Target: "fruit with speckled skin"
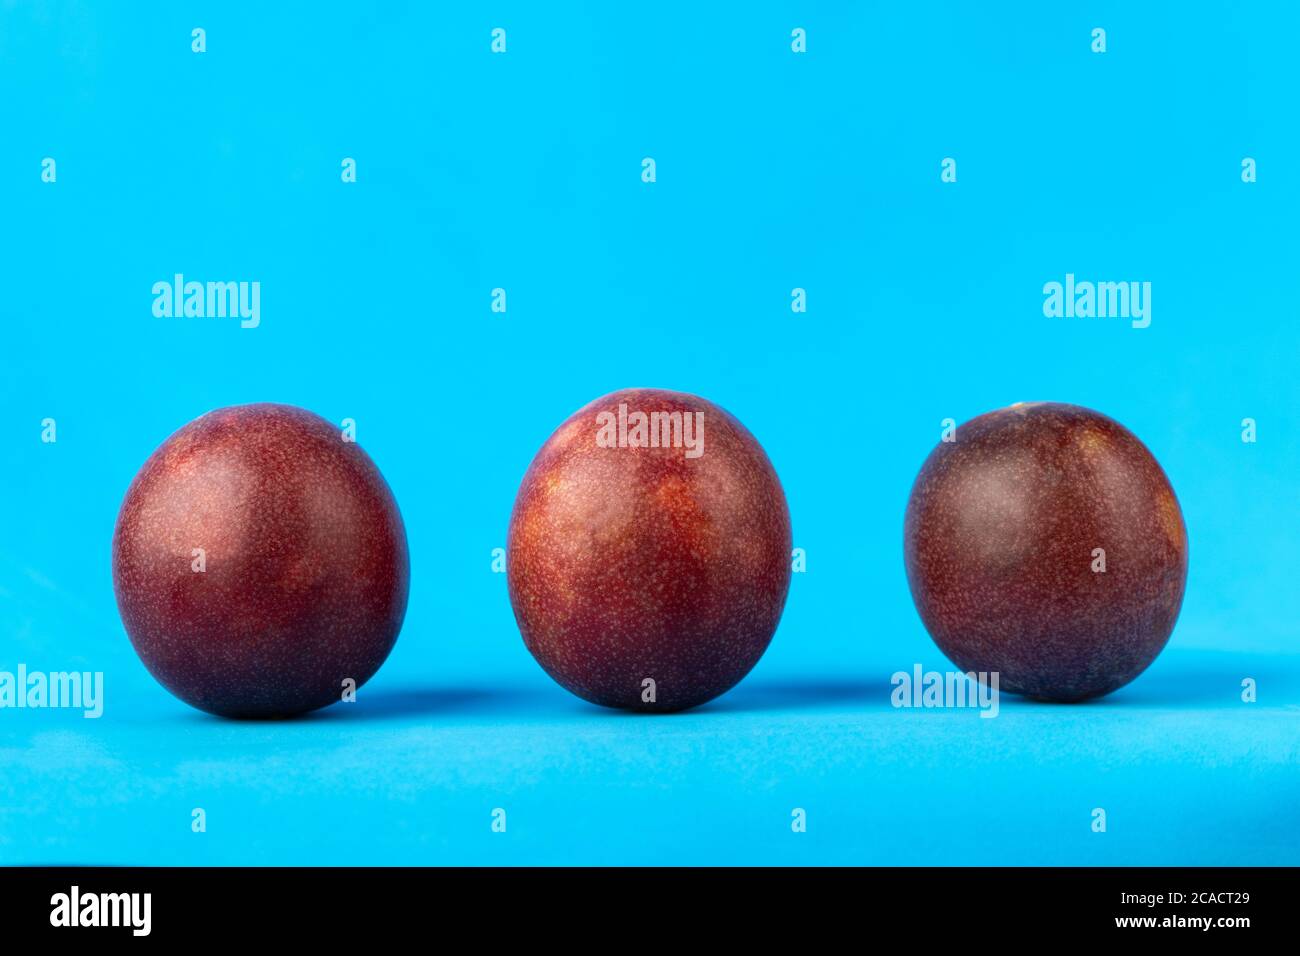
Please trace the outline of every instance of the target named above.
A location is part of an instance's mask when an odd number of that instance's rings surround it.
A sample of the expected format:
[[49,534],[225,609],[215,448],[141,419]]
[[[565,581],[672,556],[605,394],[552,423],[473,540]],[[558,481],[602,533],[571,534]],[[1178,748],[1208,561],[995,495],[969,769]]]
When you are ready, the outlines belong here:
[[113,578],[122,620],[138,655],[155,678],[178,697],[197,708],[228,717],[259,718],[291,716],[341,700],[349,678],[358,688],[378,670],[397,639],[407,603],[409,567],[404,527],[393,496],[377,468],[357,444],[344,441],[339,429],[311,412],[286,405],[260,404],[222,408],[192,421],[167,439],[144,464],[124,497],[113,539]]
[[1187,572],[1187,539],[1181,511],[1167,477],[1147,448],[1122,425],[1095,411],[1060,403],[1017,404],[979,416],[957,429],[955,442],[943,442],[930,454],[914,484],[905,519],[905,566],[914,601],[924,624],[942,651],[964,671],[998,671],[1001,689],[1041,699],[1075,701],[1106,694],[1130,682],[1148,666],[1168,641],[1181,605]]
[[[630,389],[608,394],[577,412],[556,430],[534,459],[521,484],[510,523],[507,562],[509,595],[527,648],[550,675],[571,692],[593,703],[642,711],[674,711],[698,705],[728,691],[748,673],[766,649],[780,620],[790,581],[791,535],[788,509],[778,477],[760,445],[742,424],[721,408],[693,395],[655,389]],[[704,441],[699,455],[688,457],[687,434],[672,430],[676,414],[685,422],[702,421]],[[627,441],[611,439],[621,407],[627,406]],[[666,416],[650,420],[649,432],[637,430],[636,412]]]

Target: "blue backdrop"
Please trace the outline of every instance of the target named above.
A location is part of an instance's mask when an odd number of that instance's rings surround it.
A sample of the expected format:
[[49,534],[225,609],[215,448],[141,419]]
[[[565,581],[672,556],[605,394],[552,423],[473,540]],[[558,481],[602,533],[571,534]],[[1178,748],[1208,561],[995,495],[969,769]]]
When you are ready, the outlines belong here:
[[[0,531],[0,669],[104,671],[105,712],[0,709],[0,861],[26,863],[1300,863],[1300,659],[1297,650],[1297,235],[1296,8],[1285,4],[747,4],[720,11],[701,4],[6,4],[0,9],[1,457],[6,505]],[[108,555],[115,514],[132,475],[167,434],[214,406],[283,401],[357,423],[358,439],[389,480],[407,523],[414,574],[408,616],[393,655],[356,702],[285,723],[232,723],[198,713],[166,694],[136,659],[116,613]],[[697,392],[734,412],[763,443],[784,483],[807,572],[795,575],[784,619],[768,654],[738,689],[694,713],[649,719],[598,710],[556,687],[525,651],[493,560],[525,467],[554,427],[591,398],[633,384]],[[1003,699],[1000,716],[891,708],[889,675],[914,666],[948,668],[914,613],[901,564],[902,516],[911,482],[945,420],[1029,399],[1083,403],[1126,423],[1161,460],[1182,502],[1192,550],[1186,604],[1168,649],[1138,682],[1092,705],[1053,706]],[[154,317],[152,285],[174,276],[261,282],[260,322]],[[1151,282],[1151,321],[1044,317],[1043,285],[1065,278]],[[491,832],[493,809],[507,810],[507,832]],[[1258,701],[1242,702],[1243,679],[1257,680]]]

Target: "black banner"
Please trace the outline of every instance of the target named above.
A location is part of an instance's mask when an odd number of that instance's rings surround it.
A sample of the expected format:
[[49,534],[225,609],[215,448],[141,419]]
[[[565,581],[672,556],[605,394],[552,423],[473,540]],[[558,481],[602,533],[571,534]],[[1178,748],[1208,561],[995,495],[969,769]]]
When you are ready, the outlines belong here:
[[1178,940],[1197,935],[1227,945],[1261,931],[1278,932],[1294,920],[1295,869],[1059,868],[772,869],[124,868],[0,868],[0,914],[7,939],[77,935],[81,939],[161,939],[173,942],[366,942],[433,930],[459,937],[471,932],[497,944],[505,937],[532,944],[605,940],[615,948],[669,941],[662,934],[690,927],[693,937],[762,942],[775,929],[850,933],[859,938],[913,931],[928,939],[994,940],[1029,929],[1062,940],[1099,935]]

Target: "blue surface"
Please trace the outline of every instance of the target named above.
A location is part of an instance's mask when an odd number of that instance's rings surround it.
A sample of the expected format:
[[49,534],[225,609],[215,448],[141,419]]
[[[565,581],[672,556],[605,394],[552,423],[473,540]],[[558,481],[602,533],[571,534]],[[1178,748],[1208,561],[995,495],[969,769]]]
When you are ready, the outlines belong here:
[[[7,505],[0,529],[0,669],[104,671],[105,714],[0,709],[0,861],[116,863],[1300,863],[1300,695],[1296,263],[1300,258],[1295,6],[1276,4],[1038,6],[771,4],[726,13],[695,4],[406,8],[24,2],[0,7],[0,159],[4,294],[0,299],[0,466]],[[358,700],[294,722],[240,725],[195,713],[156,685],[133,654],[116,613],[107,558],[117,506],[136,469],[169,433],[212,407],[258,400],[292,402],[356,427],[401,504],[412,549],[413,591],[396,651]],[[733,411],[764,444],[787,488],[797,543],[809,555],[770,651],[739,689],[695,713],[651,719],[598,711],[553,685],[525,652],[492,560],[525,467],[553,428],[591,398],[633,384],[695,391]],[[1186,605],[1168,650],[1138,682],[1093,705],[1051,706],[1003,699],[1001,713],[893,710],[888,679],[895,670],[948,667],[915,616],[901,566],[901,522],[911,481],[947,419],[1041,398],[1086,404],[1125,422],[1158,456],[1180,497],[1191,541]],[[153,317],[151,285],[180,271],[192,279],[261,281],[261,324]],[[1152,324],[1044,318],[1042,286],[1065,277],[1152,282]],[[508,53],[490,54],[490,29],[508,29]],[[1108,53],[1089,52],[1092,27],[1108,29]],[[789,51],[793,27],[808,29],[808,53]],[[957,158],[958,182],[940,183],[940,160]],[[1242,157],[1258,160],[1259,182],[1241,182]],[[340,182],[341,158],[357,159],[358,182]],[[808,313],[791,313],[793,287],[807,288]],[[508,313],[490,311],[492,288],[507,289]],[[192,27],[207,29],[207,53],[191,53]],[[57,419],[57,444],[39,441],[44,417]],[[207,833],[191,833],[192,808],[207,810]],[[1245,677],[1258,680],[1258,703],[1239,699]],[[507,833],[490,832],[494,807],[507,809]],[[656,158],[658,182],[640,181],[644,156]],[[1258,421],[1258,442],[1240,441],[1244,417]],[[807,810],[808,832],[791,832],[794,807]],[[1090,831],[1095,807],[1107,809],[1107,833]],[[57,182],[40,181],[45,156],[57,160]]]

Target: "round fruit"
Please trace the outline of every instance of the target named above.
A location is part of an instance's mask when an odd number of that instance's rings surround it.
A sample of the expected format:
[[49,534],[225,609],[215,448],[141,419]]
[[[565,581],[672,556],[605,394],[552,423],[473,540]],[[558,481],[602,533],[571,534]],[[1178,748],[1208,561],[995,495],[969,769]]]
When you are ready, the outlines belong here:
[[726,692],[748,673],[766,649],[779,622],[790,582],[791,536],[788,508],[777,476],[760,445],[730,413],[699,397],[664,390],[630,389],[609,394],[582,408],[557,429],[534,459],[521,484],[510,525],[507,563],[510,598],[527,648],[554,680],[578,696],[604,706],[663,711],[693,707]]
[[113,578],[122,619],[138,655],[155,678],[176,696],[202,710],[229,717],[284,717],[333,703],[371,677],[387,657],[400,631],[408,595],[409,567],[404,527],[391,491],[369,457],[329,422],[303,409],[283,405],[259,404],[218,409],[189,423],[162,443],[135,477],[123,501],[113,539]]
[[1181,511],[1168,479],[1148,449],[1122,425],[1094,411],[1067,404],[1030,402],[987,413],[959,427],[954,442],[943,442],[930,454],[914,484],[905,519],[904,547],[907,576],[920,617],[940,649],[964,671],[998,672],[1002,690],[1050,700],[1074,701],[1106,694],[1136,678],[1166,645],[1181,606],[1187,571],[1187,539]]

